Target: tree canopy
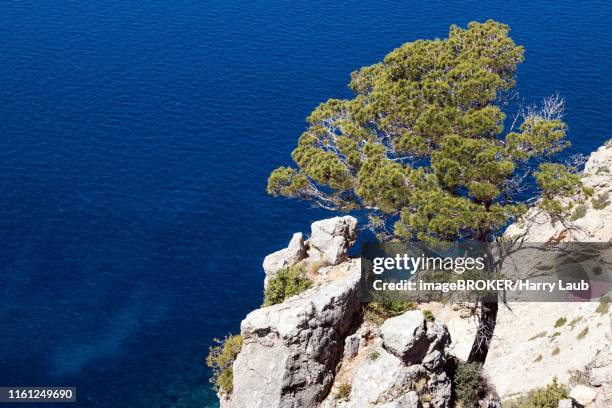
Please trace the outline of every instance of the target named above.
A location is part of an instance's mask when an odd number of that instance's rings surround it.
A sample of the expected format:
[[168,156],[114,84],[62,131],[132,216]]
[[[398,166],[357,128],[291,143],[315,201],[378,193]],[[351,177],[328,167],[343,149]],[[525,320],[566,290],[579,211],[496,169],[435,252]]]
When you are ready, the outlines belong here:
[[483,23],[471,22],[466,29],[451,25],[447,39],[421,40],[407,43],[389,53],[383,61],[353,72],[349,86],[355,96],[349,99],[331,99],[319,105],[307,119],[308,125],[292,154],[296,167],[279,167],[270,174],[267,187],[269,194],[311,200],[326,208],[344,211],[367,209],[372,215],[371,224],[384,228],[390,220],[394,223],[392,236],[408,240],[450,240],[465,239],[490,240],[509,222],[525,210],[525,205],[518,200],[520,189],[534,162],[540,163],[534,177],[547,200],[544,204],[550,212],[562,213],[565,209],[552,198],[575,193],[579,182],[571,169],[561,164],[542,162],[545,158],[558,152],[569,144],[565,139],[566,125],[562,119],[563,100],[552,97],[539,109],[526,109],[512,121],[512,127],[505,132],[506,114],[502,111],[514,86],[517,69],[524,59],[524,49],[511,39],[508,25],[490,20]]

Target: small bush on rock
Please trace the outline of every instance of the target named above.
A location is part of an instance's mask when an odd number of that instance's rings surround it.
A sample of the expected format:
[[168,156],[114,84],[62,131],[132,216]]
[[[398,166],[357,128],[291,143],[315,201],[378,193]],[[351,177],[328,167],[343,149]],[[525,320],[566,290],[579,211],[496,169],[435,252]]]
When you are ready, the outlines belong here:
[[452,394],[451,399],[458,405],[465,408],[470,407],[478,407],[478,401],[486,396],[489,389],[488,384],[482,373],[482,367],[477,363],[468,363],[453,357],[449,362],[449,372],[452,384]]
[[391,300],[393,301],[377,302],[371,302],[366,305],[364,309],[364,320],[375,324],[380,325],[387,319],[400,315],[408,311],[416,309],[416,304],[413,302],[398,300]]
[[553,382],[546,387],[532,391],[528,395],[517,400],[509,405],[508,408],[557,408],[558,404],[560,400],[569,398],[569,392],[565,386],[557,383],[557,377],[553,378]]
[[266,287],[264,293],[264,301],[263,306],[269,306],[281,303],[288,298],[303,292],[311,287],[313,283],[310,279],[306,278],[304,270],[301,265],[297,265],[288,268],[284,268],[280,270],[271,278]]
[[609,310],[610,300],[610,298],[605,296],[600,299],[600,300],[599,304],[596,310],[597,313],[603,314],[607,314]]
[[556,328],[562,327],[567,322],[567,318],[563,317],[560,317],[556,322],[554,326]]
[[344,383],[339,386],[339,387],[338,391],[336,395],[337,399],[344,400],[348,400],[350,396],[351,388],[350,384]]
[[592,199],[592,205],[594,209],[600,210],[605,208],[610,204],[609,199],[609,195],[606,191],[606,193],[598,195],[598,197]]
[[242,346],[242,336],[238,335],[228,335],[223,340],[213,339],[218,345],[210,347],[206,362],[207,366],[211,368],[213,373],[210,381],[214,386],[215,390],[225,394],[231,394],[233,389],[233,364]]
[[423,309],[422,314],[423,312],[424,319],[427,321],[432,322],[436,319],[435,318],[433,314],[430,310],[426,309]]
[[604,165],[605,166],[600,166],[597,170],[595,174],[598,175],[604,173],[610,173],[610,168],[608,166]]
[[573,330],[577,323],[578,324],[581,320],[582,322],[583,317],[581,316],[579,316],[575,318],[567,325]]
[[575,221],[582,218],[586,215],[586,211],[587,209],[585,205],[581,205],[577,207],[576,208],[570,218],[571,221]]

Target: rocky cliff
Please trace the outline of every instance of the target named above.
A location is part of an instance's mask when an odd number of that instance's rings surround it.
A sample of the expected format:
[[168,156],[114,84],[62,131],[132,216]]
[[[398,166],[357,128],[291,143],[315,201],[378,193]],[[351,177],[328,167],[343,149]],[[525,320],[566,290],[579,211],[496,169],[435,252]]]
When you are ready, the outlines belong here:
[[361,305],[358,294],[360,274],[354,260],[348,260],[348,251],[357,238],[357,220],[352,217],[338,217],[313,223],[310,238],[305,242],[301,233],[294,234],[287,248],[278,251],[266,257],[263,264],[266,275],[266,284],[283,268],[300,263],[307,267],[315,284],[313,288],[276,305],[255,310],[247,315],[240,326],[244,344],[233,366],[233,392],[230,398],[223,398],[223,405],[230,407],[304,407],[315,406],[326,397],[334,381],[338,363],[342,358],[345,340],[358,324]]
[[[433,312],[434,318],[429,318],[420,310],[413,310],[388,319],[379,325],[364,320],[358,293],[360,274],[359,260],[348,258],[348,250],[357,238],[357,221],[352,217],[337,217],[313,223],[309,240],[300,233],[295,234],[287,247],[268,256],[264,262],[267,284],[280,269],[297,264],[304,265],[314,283],[312,288],[279,304],[258,309],[248,314],[241,324],[242,349],[233,365],[233,393],[221,398],[224,408],[373,407],[437,408],[450,406],[451,386],[447,361],[455,357],[466,359],[477,323],[460,307],[431,304],[419,306]],[[559,406],[612,407],[611,321],[610,313],[598,303],[516,303],[500,308],[495,338],[484,368],[492,389],[476,404],[481,407],[500,407],[500,400],[507,401],[550,383],[554,376],[570,387],[572,400],[562,401]],[[585,167],[583,182],[595,191],[569,226],[555,223],[533,208],[524,219],[531,224],[528,239],[535,241],[612,241],[612,205],[608,203],[612,182],[612,144],[607,144],[591,155]],[[509,227],[508,235],[524,233],[527,225],[523,222]]]

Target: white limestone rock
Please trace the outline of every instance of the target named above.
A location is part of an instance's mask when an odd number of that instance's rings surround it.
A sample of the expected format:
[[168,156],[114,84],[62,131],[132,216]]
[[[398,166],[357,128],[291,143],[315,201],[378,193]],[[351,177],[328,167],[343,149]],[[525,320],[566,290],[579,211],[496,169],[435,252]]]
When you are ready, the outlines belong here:
[[241,333],[243,337],[243,347],[233,366],[233,386],[232,402],[234,408],[285,408],[314,407],[327,395],[334,379],[334,371],[343,354],[343,339],[349,333],[361,306],[358,294],[359,271],[355,270],[335,281],[313,288],[280,304],[255,310],[244,319],[241,325]]
[[426,333],[426,326],[424,317],[420,310],[414,310],[386,320],[381,328],[381,335],[386,349],[407,363],[416,363],[422,361],[428,351],[429,343]]
[[433,371],[441,367],[446,363],[446,359],[444,354],[439,350],[434,350],[425,356],[422,362],[423,366],[429,370]]
[[564,400],[559,400],[557,407],[558,408],[572,408],[576,407],[572,399],[562,399]]
[[414,391],[409,391],[401,396],[397,399],[393,401],[387,403],[379,404],[376,408],[421,408],[422,406],[420,402],[418,394]]
[[[426,397],[430,408],[445,408],[449,406],[451,394],[451,382],[444,370],[444,364],[446,360],[446,349],[450,341],[450,337],[445,326],[437,322],[425,322],[421,311],[410,311],[400,316],[387,320],[379,329],[374,331],[365,324],[357,332],[364,336],[372,336],[365,347],[359,349],[357,355],[348,360],[346,354],[343,363],[343,371],[336,383],[336,387],[343,383],[351,383],[351,391],[349,401],[342,402],[335,400],[333,395],[328,396],[320,408],[391,408],[410,407],[421,408],[421,396]],[[346,372],[345,365],[351,367]]]
[[[608,349],[602,349],[590,363],[586,367],[586,372],[589,384],[595,387],[601,387],[605,385],[612,385],[612,355]],[[612,339],[612,336],[607,337]],[[612,322],[610,322],[611,326]]]
[[314,262],[320,262],[326,265],[336,265],[344,261],[348,258],[348,249],[355,243],[358,234],[357,221],[353,216],[344,216],[327,219],[314,222],[311,226],[311,235],[308,241],[309,248],[308,253],[309,261]]
[[372,407],[390,403],[402,397],[410,388],[411,382],[416,379],[420,375],[425,375],[425,369],[421,366],[408,367],[396,356],[387,351],[383,348],[377,349],[378,357],[374,360],[366,357],[363,362],[355,371],[352,383],[350,402],[352,407]]
[[280,269],[293,266],[302,260],[306,257],[306,248],[304,242],[303,234],[300,232],[294,234],[287,248],[282,249],[266,256],[263,262],[263,268],[266,274],[265,283],[279,271]]
[[590,404],[594,402],[597,396],[597,390],[587,386],[583,385],[578,385],[570,391],[570,397],[574,400],[579,404],[586,407],[590,406]]
[[344,357],[351,359],[357,355],[359,349],[361,337],[358,333],[348,336],[345,340],[344,353]]

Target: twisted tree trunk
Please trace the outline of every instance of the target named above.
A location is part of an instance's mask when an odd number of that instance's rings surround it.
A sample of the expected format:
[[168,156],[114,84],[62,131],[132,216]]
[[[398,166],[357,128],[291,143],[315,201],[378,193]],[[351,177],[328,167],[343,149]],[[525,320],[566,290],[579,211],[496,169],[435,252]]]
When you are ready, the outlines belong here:
[[[499,304],[498,303],[498,296],[496,292],[492,292],[484,295],[480,300],[480,313],[478,327],[476,333],[468,359],[468,362],[475,362],[483,365],[487,357],[491,341],[493,337],[496,324]],[[496,268],[492,248],[492,243],[487,241],[488,231],[481,235],[480,243],[484,246],[486,253],[485,259],[486,265],[486,276],[489,280],[494,276]]]
[[498,311],[498,303],[495,298],[492,300],[483,300],[480,307],[481,311],[478,328],[476,334],[468,359],[468,362],[476,362],[483,365],[486,359],[496,324]]

